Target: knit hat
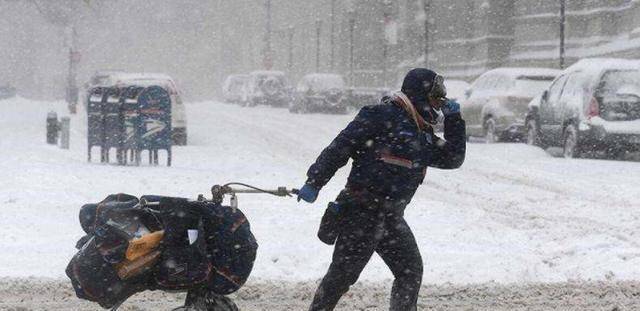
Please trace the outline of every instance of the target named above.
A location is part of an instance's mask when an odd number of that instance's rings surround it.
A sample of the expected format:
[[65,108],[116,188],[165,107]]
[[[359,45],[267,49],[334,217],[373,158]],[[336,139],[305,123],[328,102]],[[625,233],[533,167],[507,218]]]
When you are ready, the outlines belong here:
[[408,72],[404,79],[401,90],[411,101],[420,115],[428,122],[432,123],[433,116],[437,115],[432,107],[428,104],[428,96],[430,95],[435,98],[442,98],[446,97],[446,89],[443,83],[443,78],[434,71],[424,68],[415,68]]

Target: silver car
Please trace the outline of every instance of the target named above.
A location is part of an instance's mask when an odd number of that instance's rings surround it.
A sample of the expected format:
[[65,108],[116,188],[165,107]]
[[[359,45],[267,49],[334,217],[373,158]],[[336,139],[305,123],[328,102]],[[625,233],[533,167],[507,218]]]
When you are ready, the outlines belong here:
[[467,124],[467,136],[484,137],[488,143],[500,141],[521,139],[525,133],[525,120],[528,110],[528,104],[534,97],[543,92],[560,72],[559,70],[542,68],[498,68],[487,72],[476,79],[467,93],[468,99],[462,103],[461,110]]

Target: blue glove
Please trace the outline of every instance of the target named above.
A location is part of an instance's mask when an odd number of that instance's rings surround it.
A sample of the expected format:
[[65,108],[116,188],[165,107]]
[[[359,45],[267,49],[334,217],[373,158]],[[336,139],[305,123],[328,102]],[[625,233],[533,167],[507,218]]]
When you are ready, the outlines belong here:
[[306,184],[299,190],[298,194],[297,201],[303,200],[309,203],[313,203],[317,198],[319,191],[312,186],[308,184]]
[[456,101],[452,100],[447,100],[447,102],[442,106],[441,110],[443,114],[445,117],[458,113],[460,113],[460,106]]
[[342,205],[341,205],[336,202],[330,202],[328,206],[328,208],[329,208],[335,212],[337,214],[339,214],[342,210]]

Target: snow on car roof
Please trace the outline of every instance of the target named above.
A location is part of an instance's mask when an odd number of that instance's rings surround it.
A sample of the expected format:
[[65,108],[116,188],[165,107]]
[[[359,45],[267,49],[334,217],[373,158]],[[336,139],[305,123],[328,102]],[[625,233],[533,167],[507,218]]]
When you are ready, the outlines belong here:
[[108,81],[105,81],[101,86],[112,86],[124,84],[131,84],[142,87],[146,87],[156,85],[158,85],[169,89],[170,92],[175,93],[179,92],[177,87],[174,81],[169,75],[160,73],[119,73],[110,75]]
[[248,80],[250,76],[247,74],[230,74],[230,75],[226,77],[223,88],[228,86],[229,85],[234,82],[241,81],[246,81]]
[[226,78],[229,79],[244,79],[249,77],[249,75],[247,74],[231,74]]
[[526,67],[506,67],[504,68],[498,68],[488,71],[478,78],[473,83],[473,91],[470,97],[489,97],[498,95],[503,96],[533,97],[542,92],[561,72],[560,70],[548,68]]
[[324,79],[342,79],[342,76],[338,74],[324,73],[311,73],[304,76],[305,78]]
[[304,76],[300,81],[298,86],[304,88],[305,85],[311,86],[315,89],[322,90],[337,88],[341,89],[345,87],[345,83],[342,75],[337,74],[323,73],[312,73]]
[[280,71],[275,71],[262,70],[258,71],[254,71],[249,74],[255,76],[262,75],[272,75],[283,76],[285,75],[284,72]]
[[120,83],[129,82],[134,82],[137,84],[147,83],[147,84],[155,82],[156,83],[168,83],[172,85],[175,84],[172,78],[166,74],[152,73],[129,73],[118,72],[114,73],[108,74],[108,79],[103,81],[99,86],[112,86]]
[[549,68],[531,67],[501,67],[503,68],[498,68],[487,71],[484,75],[489,74],[499,74],[509,76],[515,78],[522,76],[544,76],[555,77],[563,71],[556,69]]
[[621,59],[613,58],[585,58],[587,59],[582,59],[577,62],[564,70],[565,73],[570,72],[581,71],[588,72],[596,74],[604,70],[609,69],[640,69],[640,60]]
[[118,74],[114,74],[113,77],[114,80],[124,81],[143,80],[153,80],[174,81],[169,75],[158,73],[120,73]]

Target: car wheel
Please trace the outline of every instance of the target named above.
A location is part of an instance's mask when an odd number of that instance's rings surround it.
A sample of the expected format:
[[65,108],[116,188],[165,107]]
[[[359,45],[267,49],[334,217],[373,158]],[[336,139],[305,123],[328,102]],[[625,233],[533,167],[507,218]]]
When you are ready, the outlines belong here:
[[246,103],[245,107],[256,107],[258,104],[258,99],[256,98],[251,98],[253,99],[249,99]]
[[291,104],[290,102],[288,109],[290,113],[294,113],[298,114],[300,111],[299,105],[294,102],[292,102]]
[[611,159],[618,160],[625,160],[627,155],[627,150],[622,149],[618,148],[607,149],[607,157]]
[[484,129],[485,127],[485,139],[486,143],[495,143],[499,141],[499,138],[497,133],[496,132],[495,120],[492,118],[490,118],[485,121]]
[[542,146],[541,141],[538,124],[537,123],[534,119],[531,119],[527,121],[526,132],[526,142],[528,145],[535,146]]
[[172,141],[173,145],[183,146],[187,145],[187,133],[186,128],[174,128],[172,134]]
[[310,113],[310,106],[305,99],[300,102],[299,109],[300,113]]
[[566,158],[579,158],[581,154],[579,146],[578,132],[574,124],[569,124],[566,128],[564,132],[563,139],[564,144],[563,147],[563,156]]
[[239,309],[235,303],[228,297],[210,292],[206,292],[200,290],[196,293],[190,290],[185,301],[185,306],[174,309],[171,311],[238,311]]

